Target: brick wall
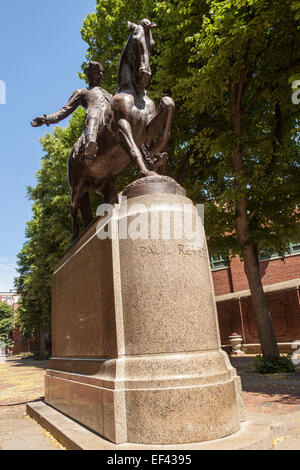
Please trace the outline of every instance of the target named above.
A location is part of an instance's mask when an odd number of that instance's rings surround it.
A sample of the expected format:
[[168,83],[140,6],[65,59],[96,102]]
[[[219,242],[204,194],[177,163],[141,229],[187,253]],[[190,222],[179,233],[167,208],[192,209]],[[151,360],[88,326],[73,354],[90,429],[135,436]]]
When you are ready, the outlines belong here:
[[[259,338],[251,301],[251,297],[244,297],[244,298],[225,301],[217,302],[218,317],[219,321],[221,340],[222,344],[228,344],[228,336],[233,332],[241,334],[245,344],[259,343]],[[291,290],[275,292],[267,294],[267,297],[275,331],[276,338],[278,343],[292,342],[300,339],[300,310],[299,297],[296,289]],[[215,295],[217,296],[250,289],[249,288],[242,260],[238,256],[230,260],[230,267],[213,271],[212,273],[215,291]],[[294,279],[300,278],[300,254],[298,255],[289,256],[283,261],[277,258],[268,260],[260,261],[260,270],[262,282],[264,286]]]
[[284,263],[279,259],[274,259],[270,261],[260,261],[260,269],[263,285],[267,285],[276,283],[286,281],[300,277],[300,255],[296,255],[285,258]]
[[[250,296],[239,300],[231,300],[217,303],[217,308],[219,321],[221,340],[222,344],[228,344],[228,337],[233,331],[242,335],[244,343],[248,344],[259,343],[259,338]],[[277,342],[292,342],[300,339],[300,311],[299,298],[296,289],[294,290],[284,291],[267,294],[268,301],[277,340]]]
[[[248,282],[244,270],[244,266],[239,256],[237,256],[230,261],[230,267],[213,271],[212,273],[215,291],[216,296],[249,289]],[[260,261],[260,271],[263,285],[267,285],[294,279],[300,277],[300,254],[286,257],[284,261],[277,258],[269,260]]]
[[[27,340],[23,341],[20,331],[15,324],[12,333],[12,339],[14,342],[13,348],[10,351],[11,354],[18,354],[24,352],[30,352],[34,350],[34,344],[30,341]],[[18,295],[14,292],[0,292],[0,300],[12,306],[16,313],[18,306]]]
[[14,345],[11,351],[11,354],[19,354],[25,352],[32,352],[32,346],[33,346],[32,342],[27,340],[23,341],[22,338],[20,331],[17,326],[14,326],[13,331],[13,335],[12,335],[14,343]]
[[223,268],[225,269],[220,269],[212,272],[215,294],[216,296],[226,294],[232,292],[232,287],[231,272],[230,268]]

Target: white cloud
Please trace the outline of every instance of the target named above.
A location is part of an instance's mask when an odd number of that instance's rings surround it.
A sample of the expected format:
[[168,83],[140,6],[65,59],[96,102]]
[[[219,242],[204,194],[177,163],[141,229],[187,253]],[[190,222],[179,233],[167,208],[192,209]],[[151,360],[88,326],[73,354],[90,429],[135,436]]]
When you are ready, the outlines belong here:
[[12,262],[6,258],[2,257],[0,257],[0,291],[9,291],[9,290],[14,288],[14,279],[17,275],[16,268],[16,263]]

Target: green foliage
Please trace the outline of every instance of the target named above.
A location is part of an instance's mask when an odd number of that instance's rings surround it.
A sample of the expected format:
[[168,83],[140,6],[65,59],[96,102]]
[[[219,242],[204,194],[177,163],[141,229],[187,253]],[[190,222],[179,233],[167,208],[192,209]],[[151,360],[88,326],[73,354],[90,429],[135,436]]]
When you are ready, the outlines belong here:
[[[151,64],[153,75],[148,94],[157,102],[165,94],[173,96],[176,106],[169,149],[168,173],[187,189],[188,196],[196,203],[205,203],[205,227],[211,253],[226,252],[242,254],[249,253],[244,265],[248,274],[252,269],[259,278],[257,254],[262,247],[282,254],[287,250],[288,242],[300,239],[300,230],[298,206],[300,197],[299,130],[300,107],[292,104],[290,78],[299,75],[300,67],[299,2],[292,0],[182,0],[161,1],[144,0],[138,4],[132,0],[98,0],[96,12],[88,16],[82,28],[82,36],[89,46],[87,59],[104,60],[109,70],[108,79],[116,78],[117,58],[126,38],[126,20],[137,21],[148,15],[158,25],[153,34],[156,44]],[[276,355],[274,335],[271,331],[272,346],[264,344],[265,356]],[[257,320],[267,313],[264,307],[254,309]],[[256,288],[252,281],[250,288],[253,296]]]
[[14,323],[14,312],[12,307],[8,305],[4,302],[0,302],[0,341],[3,341],[8,348],[12,346],[12,342],[9,338],[9,334],[12,332]]
[[264,359],[262,355],[257,355],[254,359],[254,371],[263,374],[270,374],[284,372],[295,372],[295,367],[289,355],[285,356],[282,356],[275,361],[268,361]]
[[[229,251],[233,254],[243,251],[236,232],[237,205],[244,197],[247,201],[247,212],[249,223],[248,242],[283,254],[289,242],[300,240],[299,214],[295,211],[300,197],[299,132],[300,106],[293,105],[291,99],[291,78],[300,76],[299,0],[176,0],[166,1],[144,0],[98,0],[95,12],[86,16],[80,34],[88,46],[86,60],[99,60],[106,68],[102,86],[114,94],[120,54],[128,36],[127,21],[138,22],[145,16],[156,22],[157,26],[153,33],[156,45],[151,59],[152,77],[148,94],[158,104],[163,95],[173,96],[176,106],[169,149],[168,174],[184,185],[194,202],[206,204],[205,225],[212,252]],[[28,188],[28,196],[33,202],[33,218],[27,225],[27,240],[19,256],[19,276],[16,285],[22,296],[18,316],[19,324],[24,334],[31,334],[49,326],[51,277],[55,265],[70,241],[69,192],[67,181],[67,155],[84,126],[83,111],[78,109],[67,128],[56,127],[52,134],[47,134],[41,141],[45,152],[35,188]],[[117,186],[118,191],[138,175],[133,167],[128,167],[118,179]],[[237,175],[233,167],[232,156],[238,144],[242,157],[243,175]],[[233,132],[233,120],[237,112],[242,116],[239,137]],[[234,110],[232,95],[238,108]]]
[[69,213],[69,206],[70,190],[68,185],[67,172],[68,156],[73,145],[84,129],[84,110],[80,108],[73,115],[67,128],[55,127],[52,134],[48,133],[40,140],[45,153],[41,161],[41,168],[36,172],[37,183],[35,187],[28,187],[28,198],[33,201],[32,210],[32,219],[27,223],[26,234],[27,240],[18,256],[18,270],[19,276],[15,282],[16,287],[21,296],[17,316],[17,323],[24,337],[38,334],[42,328],[49,332],[50,323],[51,283],[53,271],[58,261],[70,243],[71,231],[71,219]]
[[[88,52],[87,56],[88,60],[93,60],[100,61],[104,66],[106,72],[103,79],[103,86],[113,94],[115,91],[116,79],[120,55],[128,37],[128,28],[127,23],[129,19],[133,22],[139,22],[143,16],[151,16],[153,8],[156,2],[144,0],[120,0],[116,1],[102,0],[96,4],[96,12],[87,15],[83,23],[81,33],[83,40],[87,42],[88,46]],[[84,70],[85,62],[82,67]],[[82,73],[81,77],[85,77]]]
[[[153,33],[156,44],[151,62],[153,75],[148,94],[157,102],[165,94],[171,95],[176,103],[169,153],[168,173],[185,186],[194,203],[206,203],[205,225],[212,251],[229,250],[233,253],[242,253],[235,228],[237,203],[246,196],[250,226],[248,237],[249,242],[282,254],[287,248],[288,241],[300,240],[299,215],[295,210],[300,198],[299,179],[300,175],[299,154],[299,124],[300,106],[292,105],[290,77],[299,75],[300,69],[300,43],[298,18],[300,2],[291,0],[209,0],[205,1],[189,0],[156,1],[152,0],[98,0],[95,12],[85,18],[81,33],[88,46],[87,60],[100,60],[108,69],[104,84],[113,93],[120,54],[128,35],[127,20],[139,22],[141,18],[148,17],[158,25]],[[232,154],[237,142],[232,127],[230,88],[240,92],[240,107],[242,118],[240,144],[242,155],[244,177],[238,180],[232,164]]]

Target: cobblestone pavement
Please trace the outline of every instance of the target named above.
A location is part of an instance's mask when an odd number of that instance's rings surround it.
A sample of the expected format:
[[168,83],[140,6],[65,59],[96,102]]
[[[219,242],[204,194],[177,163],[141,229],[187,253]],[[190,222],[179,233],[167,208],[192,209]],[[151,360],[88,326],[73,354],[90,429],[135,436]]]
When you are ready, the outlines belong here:
[[48,432],[43,429],[33,420],[26,415],[26,403],[32,401],[38,400],[42,398],[44,394],[44,370],[46,367],[46,361],[40,361],[22,360],[14,358],[10,358],[5,362],[0,364],[0,450],[58,450],[63,448]]
[[[0,449],[8,449],[57,450],[63,447],[48,433],[44,430],[33,420],[26,415],[25,408],[26,403],[31,401],[40,400],[44,394],[44,371],[46,367],[46,361],[35,361],[15,358],[10,358],[4,363],[0,363]],[[287,449],[300,450],[300,368],[294,373],[282,373],[266,375],[255,374],[252,370],[253,356],[231,357],[231,362],[241,377],[245,407],[249,418],[258,416],[267,419],[279,421],[285,425],[287,430],[286,435],[274,440],[274,450],[280,450]]]

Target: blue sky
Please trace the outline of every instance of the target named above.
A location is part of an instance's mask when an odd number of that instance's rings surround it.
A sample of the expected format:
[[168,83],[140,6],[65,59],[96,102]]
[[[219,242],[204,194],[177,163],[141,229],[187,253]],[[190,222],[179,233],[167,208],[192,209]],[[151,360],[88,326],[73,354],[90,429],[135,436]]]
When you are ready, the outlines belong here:
[[[0,49],[1,53],[0,70],[0,80],[6,83],[6,104],[0,104],[0,135],[1,139],[0,152],[1,165],[0,170],[0,210],[1,218],[0,241],[0,291],[12,289],[15,275],[16,256],[25,241],[24,231],[26,222],[31,219],[31,204],[26,197],[26,186],[35,184],[35,172],[39,168],[42,149],[38,139],[53,127],[32,128],[29,123],[36,115],[47,114],[55,111],[64,105],[74,90],[86,85],[79,78],[77,74],[84,59],[88,45],[81,39],[80,30],[87,13],[91,13],[95,8],[96,0],[53,0],[49,1],[33,0],[1,0],[0,21]],[[67,125],[67,120],[61,124]]]

